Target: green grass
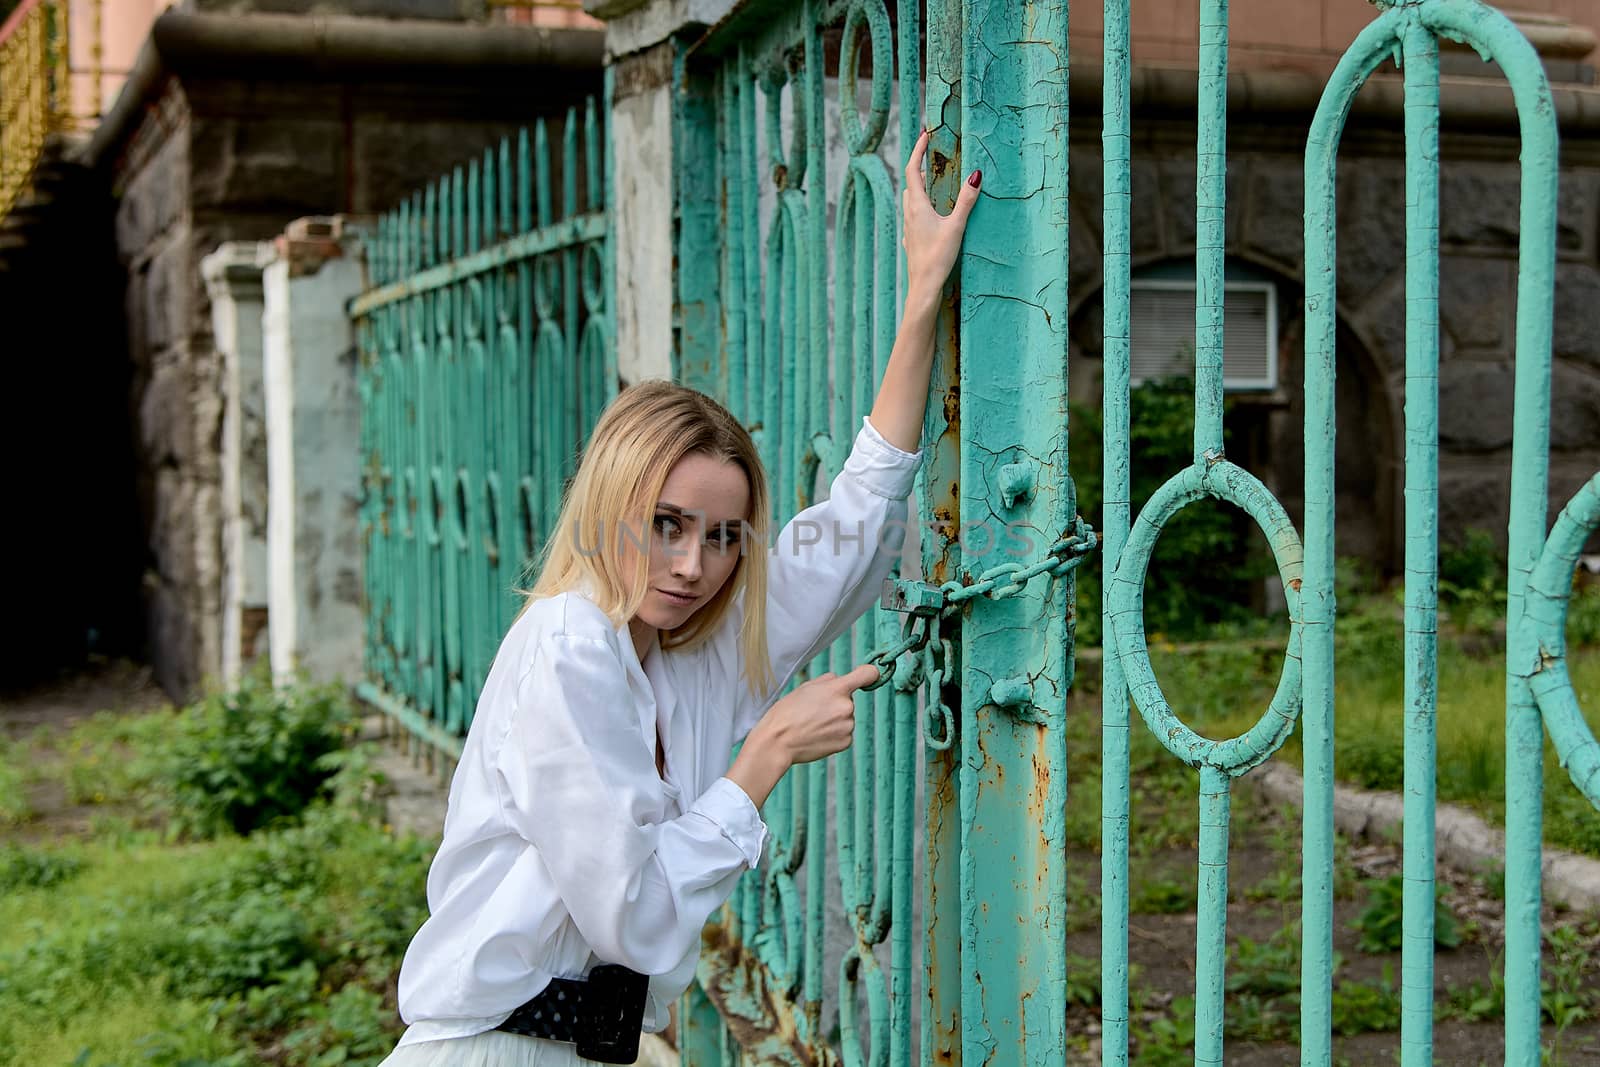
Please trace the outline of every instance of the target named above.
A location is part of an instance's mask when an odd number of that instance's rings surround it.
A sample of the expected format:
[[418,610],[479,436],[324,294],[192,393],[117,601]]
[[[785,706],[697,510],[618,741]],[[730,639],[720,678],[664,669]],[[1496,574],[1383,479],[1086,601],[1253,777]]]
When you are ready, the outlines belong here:
[[[1340,619],[1335,668],[1335,772],[1340,781],[1372,789],[1399,790],[1404,768],[1403,630],[1389,600],[1376,598],[1347,611]],[[1437,732],[1437,784],[1439,801],[1464,805],[1496,823],[1503,823],[1505,683],[1503,647],[1445,637],[1440,640]],[[1200,733],[1218,739],[1240,734],[1257,720],[1270,699],[1284,661],[1281,648],[1232,648],[1182,649],[1152,641],[1151,662],[1169,703]],[[1600,856],[1600,813],[1581,795],[1559,765],[1553,745],[1546,743],[1545,832],[1549,844]],[[1574,687],[1591,728],[1600,734],[1600,648],[1580,647],[1569,649],[1569,666]],[[1302,764],[1301,733],[1297,727],[1278,755],[1297,767]],[[1278,631],[1287,639],[1286,623]]]
[[[0,831],[0,1067],[163,1065],[174,1067],[240,1067],[265,1061],[285,1067],[376,1064],[390,1051],[401,1029],[391,996],[403,948],[424,918],[428,848],[413,838],[397,839],[365,816],[372,775],[362,749],[345,750],[329,766],[332,779],[310,783],[311,806],[285,815],[281,793],[266,797],[269,820],[245,814],[254,831],[243,836],[184,816],[187,805],[217,803],[186,794],[196,767],[218,768],[218,780],[249,779],[229,796],[248,804],[262,782],[288,781],[299,750],[281,744],[283,731],[259,724],[257,744],[211,728],[222,714],[216,696],[195,709],[130,716],[100,715],[64,732],[43,732],[2,752],[19,783],[53,778],[78,812],[99,810],[90,832],[45,844],[23,844]],[[296,728],[328,694],[288,692],[274,710],[260,691],[250,697],[258,721],[274,716]],[[34,823],[30,837],[45,837],[50,825]],[[290,754],[283,769],[272,762],[279,750]]]
[[0,738],[0,827],[17,824],[26,820],[31,812],[25,788],[26,778],[25,770],[16,746]]
[[[28,869],[68,873],[45,885],[14,887],[0,902],[0,1066],[82,1062],[197,1063],[237,1052],[239,1063],[253,1062],[254,1050],[279,1042],[299,1047],[281,1062],[301,1065],[341,1047],[348,1062],[376,1062],[399,1034],[398,1019],[384,1001],[406,941],[420,923],[427,852],[415,841],[396,841],[380,829],[320,808],[301,826],[236,838],[179,844],[84,841],[60,848],[32,850]],[[148,1039],[149,1048],[134,1058],[133,1044]],[[163,1042],[182,1059],[165,1058]]]

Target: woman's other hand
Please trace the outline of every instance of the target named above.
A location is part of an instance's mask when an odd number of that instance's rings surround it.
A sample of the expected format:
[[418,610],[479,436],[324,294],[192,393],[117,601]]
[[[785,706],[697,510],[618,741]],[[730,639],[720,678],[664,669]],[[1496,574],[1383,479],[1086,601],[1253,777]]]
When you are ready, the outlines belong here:
[[978,198],[982,176],[981,171],[974,170],[963,183],[951,213],[947,216],[940,215],[927,195],[923,170],[930,134],[925,129],[918,139],[906,164],[902,194],[902,241],[906,254],[908,289],[907,302],[917,296],[936,301],[959,253],[968,218]]
[[811,762],[846,749],[852,742],[854,727],[854,692],[878,679],[879,669],[867,663],[840,677],[828,672],[799,685],[770,708],[748,736],[727,777],[739,785],[759,808],[778,780],[794,764]]

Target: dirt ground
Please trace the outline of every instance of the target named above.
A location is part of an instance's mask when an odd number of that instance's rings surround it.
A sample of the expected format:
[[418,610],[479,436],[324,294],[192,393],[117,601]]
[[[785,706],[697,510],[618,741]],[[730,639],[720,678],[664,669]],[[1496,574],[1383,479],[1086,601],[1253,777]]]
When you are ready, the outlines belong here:
[[100,711],[139,712],[166,706],[169,702],[166,696],[155,684],[149,668],[123,660],[98,662],[90,670],[53,682],[18,691],[0,692],[0,736],[13,741],[22,740],[40,726],[65,730]]
[[[1448,1003],[1451,989],[1489,986],[1503,947],[1503,903],[1491,896],[1481,880],[1441,867],[1437,878],[1446,887],[1442,898],[1459,921],[1463,934],[1461,946],[1435,952],[1435,1003]],[[1134,914],[1130,921],[1129,955],[1147,1004],[1160,1006],[1193,993],[1196,916],[1192,912],[1166,915]],[[1280,857],[1247,841],[1230,849],[1230,901],[1227,920],[1230,944],[1244,937],[1261,944],[1297,917],[1298,905],[1248,899],[1248,889],[1269,879],[1280,868]],[[1487,1021],[1435,1020],[1434,1063],[1454,1067],[1504,1064],[1503,1019]],[[1376,980],[1389,973],[1397,984],[1401,969],[1400,953],[1372,954],[1359,951],[1353,921],[1367,903],[1363,897],[1335,900],[1335,954],[1344,960],[1339,979]],[[1542,1039],[1560,1053],[1545,1062],[1573,1067],[1600,1065],[1600,1019],[1591,1019],[1560,1032],[1546,1024]],[[1379,1032],[1334,1038],[1335,1062],[1364,1067],[1398,1063],[1399,1032]],[[1271,1067],[1300,1064],[1299,1046],[1287,1042],[1263,1043],[1228,1038],[1224,1046],[1229,1067]],[[1546,908],[1545,929],[1570,928],[1587,942],[1586,986],[1600,991],[1600,937],[1595,916],[1579,916]],[[1345,856],[1359,878],[1385,878],[1401,871],[1401,851],[1390,843],[1352,844]],[[1098,961],[1102,942],[1097,927],[1069,933],[1068,952]],[[1075,1007],[1070,1014],[1069,1033],[1099,1035],[1098,1012]],[[1198,858],[1194,851],[1170,850],[1160,856],[1162,867],[1192,875]],[[1083,872],[1089,885],[1099,885],[1099,857],[1089,853],[1073,853],[1068,865]],[[1234,814],[1250,819],[1248,792],[1241,791]],[[1099,1064],[1098,1041],[1093,1039],[1089,1063]],[[1552,962],[1548,948],[1544,956],[1547,972]]]

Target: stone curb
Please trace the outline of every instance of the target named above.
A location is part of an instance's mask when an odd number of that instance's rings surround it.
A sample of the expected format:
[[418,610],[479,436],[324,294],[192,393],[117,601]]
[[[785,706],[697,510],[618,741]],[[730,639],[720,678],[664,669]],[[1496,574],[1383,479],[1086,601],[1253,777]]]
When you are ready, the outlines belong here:
[[[1436,809],[1436,845],[1438,858],[1457,871],[1471,875],[1504,867],[1505,833],[1460,806],[1439,804]],[[1545,898],[1579,910],[1600,910],[1600,860],[1547,846],[1543,851],[1542,867]],[[1377,837],[1400,827],[1403,822],[1403,797],[1397,793],[1377,792],[1336,784],[1334,790],[1334,821],[1337,828],[1354,837]],[[1242,779],[1271,801],[1291,804],[1298,809],[1303,806],[1303,777],[1283,762],[1272,761]]]

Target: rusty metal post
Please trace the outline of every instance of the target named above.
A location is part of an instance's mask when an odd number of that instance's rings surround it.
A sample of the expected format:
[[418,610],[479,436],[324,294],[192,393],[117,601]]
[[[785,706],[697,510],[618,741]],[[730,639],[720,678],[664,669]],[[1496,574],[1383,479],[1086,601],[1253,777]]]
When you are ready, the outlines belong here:
[[[963,13],[960,175],[982,169],[982,196],[969,225],[961,264],[960,481],[962,568],[973,576],[1003,563],[1031,560],[1069,531],[1076,508],[1067,468],[1067,0],[970,0]],[[1065,1054],[1065,696],[1070,680],[1070,579],[1031,584],[1013,597],[975,600],[964,615],[959,749],[961,973],[961,1043],[963,1062],[1063,1063]]]

